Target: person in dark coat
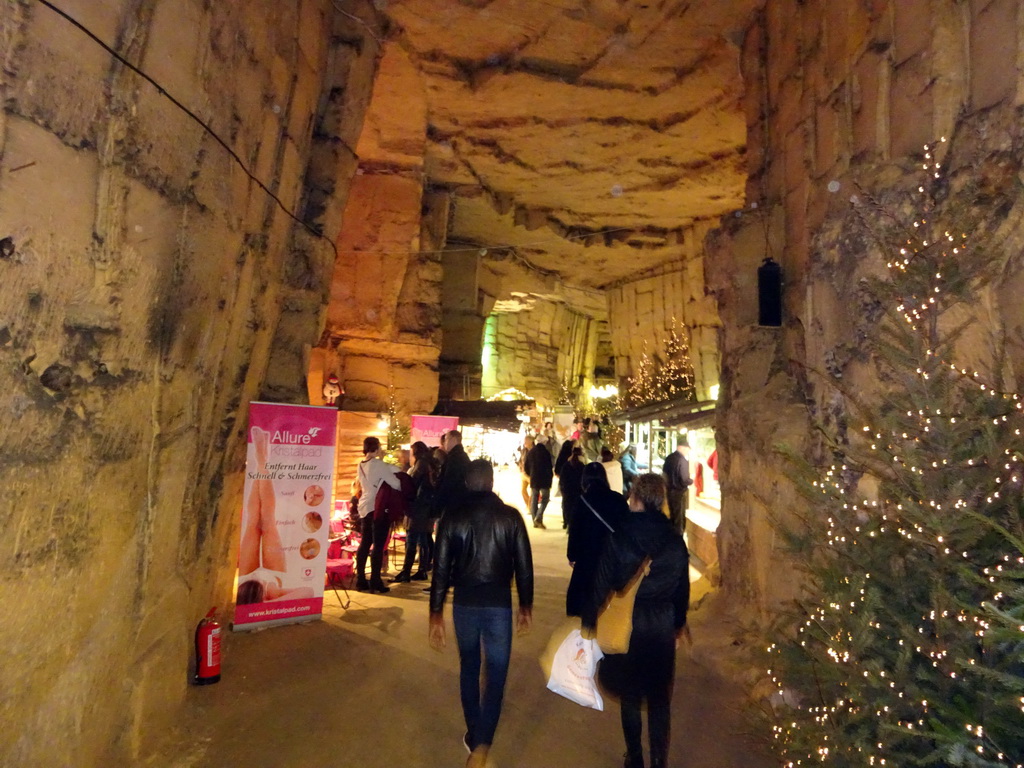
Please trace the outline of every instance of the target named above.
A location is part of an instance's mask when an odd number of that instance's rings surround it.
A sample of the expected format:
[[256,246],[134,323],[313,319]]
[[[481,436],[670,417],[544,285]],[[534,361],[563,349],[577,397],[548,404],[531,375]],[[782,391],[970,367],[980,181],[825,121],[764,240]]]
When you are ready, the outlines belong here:
[[470,459],[462,446],[462,434],[457,430],[451,430],[444,435],[442,446],[445,452],[445,458],[441,468],[433,503],[433,517],[438,518],[442,516],[447,509],[453,508],[466,492],[466,475],[470,463]]
[[555,471],[559,478],[559,489],[562,500],[562,509],[563,529],[568,528],[579,502],[579,498],[582,492],[581,485],[584,467],[582,460],[582,449],[577,446],[571,450],[569,459],[563,463],[561,467],[556,464]]
[[670,711],[675,671],[675,653],[680,640],[690,640],[686,622],[689,595],[688,552],[681,534],[661,510],[666,494],[664,481],[659,475],[643,474],[635,480],[629,500],[629,511],[616,534],[609,537],[599,562],[593,590],[584,608],[582,627],[590,633],[596,628],[600,608],[613,591],[623,589],[649,557],[650,569],[639,585],[632,615],[632,632],[627,653],[606,655],[599,666],[599,681],[610,694],[620,698],[622,724],[626,746],[625,768],[643,768],[641,704],[647,702],[651,768],[666,768],[670,737]]
[[665,457],[662,473],[666,483],[668,505],[671,515],[671,520],[681,533],[685,533],[686,525],[686,513],[688,506],[688,489],[692,482],[689,469],[689,445],[686,436],[679,436],[677,440],[677,449]]
[[555,474],[560,476],[561,470],[572,454],[574,447],[578,447],[578,441],[570,438],[565,440],[562,444],[555,460],[554,469]]
[[537,436],[536,443],[527,456],[523,467],[530,478],[531,495],[530,512],[535,528],[546,528],[543,522],[543,516],[549,500],[553,477],[553,464],[552,457],[546,446],[546,437],[542,434]]
[[627,502],[623,496],[610,490],[604,466],[597,461],[582,467],[581,478],[582,494],[573,514],[568,533],[567,555],[572,571],[566,596],[566,615],[571,616],[582,616],[585,604],[593,590],[599,559],[609,535],[621,527],[623,518],[628,514]]
[[431,587],[428,637],[431,647],[440,652],[447,643],[443,614],[448,589],[454,587],[453,620],[460,661],[460,693],[467,730],[462,742],[471,754],[466,766],[485,766],[500,716],[510,659],[513,625],[511,583],[515,579],[519,608],[515,623],[518,634],[524,634],[531,629],[534,581],[531,545],[521,513],[504,503],[493,491],[493,468],[487,460],[476,460],[470,464],[467,474],[467,492],[458,505],[448,510],[439,523],[434,574]]
[[[432,535],[434,522],[432,516],[437,471],[429,447],[421,441],[417,441],[410,446],[414,463],[409,473],[416,491],[416,495],[407,522],[407,535],[405,559],[402,569],[391,581],[395,582],[422,581],[429,580],[433,545]],[[412,568],[418,551],[419,557],[419,569],[413,575]]]

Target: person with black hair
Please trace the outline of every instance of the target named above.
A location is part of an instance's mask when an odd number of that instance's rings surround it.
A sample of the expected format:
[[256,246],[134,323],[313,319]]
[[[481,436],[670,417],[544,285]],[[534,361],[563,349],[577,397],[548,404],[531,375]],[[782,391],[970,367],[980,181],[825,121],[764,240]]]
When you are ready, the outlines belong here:
[[[415,441],[410,448],[414,463],[409,473],[415,489],[415,497],[412,504],[407,527],[406,553],[402,569],[391,581],[398,583],[413,581],[425,581],[429,579],[433,546],[433,520],[432,516],[433,500],[436,488],[437,469],[432,457],[430,449],[423,441]],[[419,568],[414,575],[411,570],[418,552],[419,558]]]
[[544,512],[549,502],[551,488],[553,480],[553,464],[552,457],[546,446],[547,438],[543,434],[536,436],[536,443],[527,456],[524,467],[530,478],[531,495],[530,504],[530,511],[534,527],[542,529],[546,528],[543,521]]
[[559,490],[562,500],[562,515],[563,529],[567,529],[570,525],[582,492],[581,484],[584,467],[582,460],[582,449],[577,446],[573,447],[569,440],[564,444],[570,446],[570,457],[559,466],[556,461],[556,473],[559,478]]
[[569,459],[572,454],[573,449],[579,445],[577,440],[572,438],[568,438],[560,445],[554,465],[554,471],[555,475],[560,475],[562,467]]
[[[384,482],[395,490],[401,490],[401,482],[397,476],[398,468],[382,460],[383,452],[379,438],[368,435],[363,442],[364,458],[357,467],[357,483],[359,487],[358,513],[360,520],[361,539],[356,555],[356,590],[366,592],[387,593],[391,589],[384,584],[381,575],[386,544],[390,528],[390,521],[386,513],[375,513],[374,508],[378,491]],[[365,568],[368,554],[371,562],[371,577],[367,582]]]
[[453,507],[466,492],[466,474],[470,461],[462,445],[462,433],[454,429],[445,433],[442,442],[442,447],[445,452],[445,457],[441,468],[433,503],[433,518],[440,518],[449,509]]
[[594,462],[583,467],[581,473],[581,486],[582,494],[577,504],[569,527],[567,549],[567,555],[572,571],[566,595],[566,615],[581,617],[584,605],[592,589],[598,562],[608,537],[620,527],[621,521],[628,511],[625,498],[609,489],[606,471],[602,464]]
[[662,471],[667,489],[667,498],[672,522],[681,533],[685,533],[686,525],[686,514],[688,507],[688,489],[692,482],[689,467],[689,444],[685,435],[677,438],[677,448],[665,458]]
[[470,754],[467,766],[484,766],[499,721],[510,659],[512,636],[512,610],[511,583],[514,577],[518,594],[517,632],[524,635],[531,629],[534,582],[531,546],[522,515],[493,493],[493,468],[488,460],[480,459],[470,463],[466,476],[467,492],[456,505],[448,509],[439,524],[435,553],[434,579],[431,586],[428,640],[432,648],[440,652],[446,645],[446,633],[443,615],[448,588],[453,587],[453,621],[460,659],[460,694],[467,730],[462,742]]

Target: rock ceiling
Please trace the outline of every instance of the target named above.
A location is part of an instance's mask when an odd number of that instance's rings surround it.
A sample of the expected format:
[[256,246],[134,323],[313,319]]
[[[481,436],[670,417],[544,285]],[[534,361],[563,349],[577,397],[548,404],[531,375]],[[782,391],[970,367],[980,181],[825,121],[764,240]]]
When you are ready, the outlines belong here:
[[738,41],[757,0],[376,0],[395,25],[395,37],[413,57],[427,81],[429,128],[426,168],[427,184],[451,189],[455,196],[448,240],[489,247],[492,257],[518,260],[540,273],[581,287],[600,288],[685,256],[685,231],[692,222],[716,217],[743,206],[745,133]]

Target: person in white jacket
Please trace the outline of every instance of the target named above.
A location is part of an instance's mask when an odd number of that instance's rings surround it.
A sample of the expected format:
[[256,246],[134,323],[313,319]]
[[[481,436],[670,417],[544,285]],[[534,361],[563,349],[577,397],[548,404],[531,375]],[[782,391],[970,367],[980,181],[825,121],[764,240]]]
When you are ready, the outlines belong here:
[[606,472],[609,486],[612,491],[621,494],[623,493],[623,472],[621,463],[615,459],[614,455],[608,447],[601,448],[601,463],[604,467]]
[[[389,521],[386,514],[374,515],[374,508],[376,497],[382,483],[400,491],[401,485],[397,474],[399,468],[382,460],[383,451],[378,437],[368,436],[363,441],[364,458],[357,467],[357,482],[359,489],[358,513],[360,521],[361,540],[356,555],[357,591],[387,593],[391,589],[384,584],[381,574],[389,529]],[[371,575],[368,582],[364,573],[368,553],[371,561]]]

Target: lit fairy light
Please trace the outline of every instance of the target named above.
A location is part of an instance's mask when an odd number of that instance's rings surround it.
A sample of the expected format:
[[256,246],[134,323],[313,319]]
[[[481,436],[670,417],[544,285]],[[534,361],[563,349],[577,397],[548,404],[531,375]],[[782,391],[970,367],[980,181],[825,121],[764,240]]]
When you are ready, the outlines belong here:
[[[909,694],[907,671],[877,650],[887,644],[904,649],[952,685],[978,687],[978,671],[990,663],[980,645],[953,641],[949,626],[968,628],[970,637],[985,638],[998,628],[1024,633],[1024,622],[1007,623],[995,610],[1006,601],[1009,564],[1024,557],[1016,553],[987,564],[974,536],[964,533],[965,516],[984,516],[1022,501],[1024,443],[1019,440],[1022,417],[1020,395],[995,388],[979,372],[955,364],[950,346],[928,346],[919,365],[910,367],[923,391],[916,407],[904,410],[905,422],[896,430],[860,427],[864,450],[889,463],[890,473],[879,467],[884,496],[862,499],[856,477],[866,469],[872,475],[871,463],[848,476],[848,463],[834,464],[809,484],[830,512],[822,518],[825,543],[850,568],[835,580],[833,597],[809,608],[793,647],[802,650],[802,660],[824,658],[835,671],[844,695],[802,705],[792,695],[773,732],[789,768],[823,764],[904,765],[897,731],[927,737],[931,724],[947,708],[941,700],[938,713],[932,706],[933,694],[916,698]],[[903,578],[919,578],[944,558],[982,577],[992,588],[987,597],[968,608],[934,605],[916,619],[917,644],[900,636],[899,604],[903,593],[897,588],[879,603],[879,593],[871,589],[868,571],[857,574],[857,565],[865,561],[861,548],[903,546],[925,558],[919,564],[908,563]],[[930,213],[911,223],[915,234],[886,265],[896,279],[907,279],[915,286],[893,304],[909,332],[925,337],[938,315],[958,301],[943,276],[956,273],[954,259],[975,252],[966,233],[934,226]],[[987,723],[979,720],[963,731],[973,740],[967,747],[992,765],[1022,768],[993,741]],[[845,717],[859,710],[878,719],[877,741],[859,742],[844,738]],[[784,664],[772,664],[772,681],[779,691],[793,690]],[[1016,447],[994,454],[983,442],[995,435],[1012,436]],[[939,179],[942,167],[928,146],[923,170]],[[970,408],[937,400],[945,390],[961,391]],[[779,660],[788,653],[776,643],[771,654]],[[982,471],[989,487],[977,494]],[[942,403],[941,407],[926,407],[930,397]],[[876,649],[869,656],[858,655],[861,648]],[[1024,713],[1024,696],[1014,706]],[[906,485],[886,485],[901,477]]]

